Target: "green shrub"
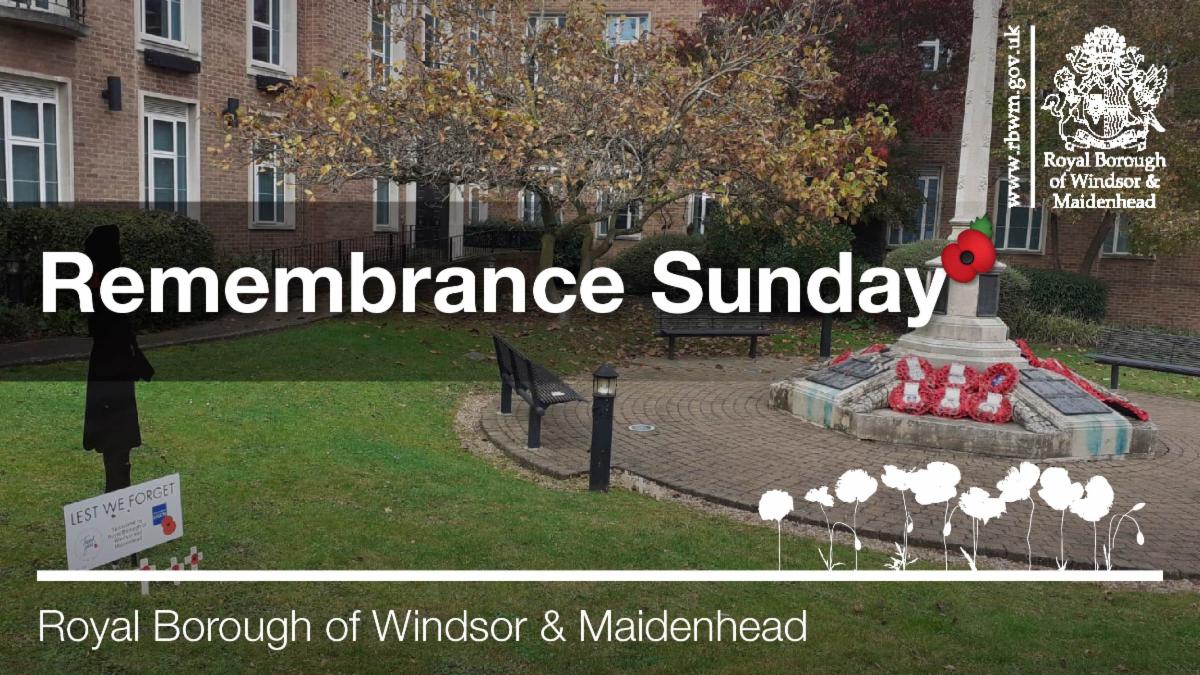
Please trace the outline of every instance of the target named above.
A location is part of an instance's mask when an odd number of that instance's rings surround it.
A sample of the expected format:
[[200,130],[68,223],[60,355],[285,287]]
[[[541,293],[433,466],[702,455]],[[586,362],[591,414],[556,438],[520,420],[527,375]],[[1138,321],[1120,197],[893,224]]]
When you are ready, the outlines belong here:
[[[687,251],[695,255],[700,259],[702,267],[709,267],[706,263],[706,246],[703,238],[681,234],[669,233],[645,238],[616,257],[609,266],[620,275],[624,284],[626,294],[637,295],[646,295],[665,288],[654,275],[654,264],[658,257],[665,252],[677,250]],[[682,269],[673,271],[682,273]]]
[[[466,235],[482,233],[495,233],[493,242],[497,247],[529,251],[540,251],[543,229],[539,226],[531,225],[518,220],[496,218],[487,220],[482,223],[466,226],[464,231]],[[591,233],[591,227],[585,223],[571,228],[565,228],[558,233],[555,244],[554,265],[574,272],[578,269],[582,258],[581,249],[584,235]]]
[[1023,273],[1029,278],[1030,284],[1028,299],[1028,308],[1039,313],[1058,315],[1094,322],[1103,322],[1106,314],[1107,294],[1108,290],[1104,282],[1084,275],[1062,271],[1028,268],[1022,268]]
[[[213,238],[207,228],[199,222],[178,214],[153,210],[83,207],[59,207],[55,208],[0,208],[0,255],[18,257],[26,261],[27,299],[35,307],[41,304],[40,289],[42,253],[54,251],[81,251],[84,239],[94,226],[111,224],[120,227],[123,264],[147,278],[151,267],[213,267],[215,259]],[[177,304],[175,286],[169,283],[163,299],[168,312],[151,314],[147,303],[133,315],[139,329],[155,329],[194,320],[202,315],[182,315],[168,310]],[[65,317],[50,317],[40,324],[48,330],[61,330],[72,323],[64,314],[78,309],[74,294],[67,293],[60,296],[59,311]]]
[[1029,309],[1023,309],[1005,317],[1011,338],[1021,338],[1032,341],[1088,347],[1097,344],[1103,325],[1091,322],[1064,315],[1048,314]]

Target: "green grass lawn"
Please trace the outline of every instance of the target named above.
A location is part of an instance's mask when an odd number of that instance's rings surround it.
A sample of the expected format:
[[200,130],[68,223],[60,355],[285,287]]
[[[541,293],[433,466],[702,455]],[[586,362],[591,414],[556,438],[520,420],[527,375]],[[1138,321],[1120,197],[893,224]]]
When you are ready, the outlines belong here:
[[[0,425],[0,672],[154,672],[205,671],[510,673],[647,669],[658,672],[885,671],[935,672],[1176,672],[1200,668],[1200,595],[1105,590],[1091,585],[873,584],[360,584],[157,584],[145,599],[133,584],[54,585],[34,583],[34,570],[64,568],[61,505],[99,493],[103,481],[99,457],[79,449],[84,390],[81,382],[13,380],[9,371],[0,373],[4,425]],[[776,533],[619,490],[605,495],[538,485],[462,450],[452,427],[456,403],[466,393],[493,385],[495,364],[466,357],[473,350],[489,355],[492,321],[389,317],[374,323],[339,320],[246,339],[152,351],[161,379],[138,388],[145,446],[134,455],[134,482],[177,471],[182,475],[187,535],[176,546],[150,552],[157,564],[197,544],[212,569],[633,568],[773,569]],[[808,610],[807,644],[543,644],[533,629],[518,644],[332,644],[319,639],[275,654],[260,644],[111,645],[95,652],[82,645],[37,644],[37,611],[46,607],[93,618],[167,607],[187,616],[275,616],[293,609],[311,618],[317,633],[326,619],[357,609],[417,608],[428,614],[527,615],[535,627],[545,610],[670,611],[684,615],[788,616]],[[578,372],[619,354],[630,357],[662,349],[648,337],[649,317],[635,313],[613,330],[610,322],[580,316],[567,323],[530,318],[498,327],[562,372]],[[782,543],[786,567],[816,569],[821,566],[813,541],[790,537]],[[775,352],[808,353],[816,343],[816,324],[804,324],[771,341]],[[840,327],[837,347],[873,342],[884,334],[873,326]],[[744,342],[694,341],[687,348],[742,353]],[[242,379],[225,381],[176,381],[169,375],[181,372]],[[83,373],[80,362],[41,367],[39,373]],[[868,552],[861,565],[879,570],[885,559]],[[328,379],[347,372],[372,374],[360,381]],[[298,372],[301,382],[278,379]]]

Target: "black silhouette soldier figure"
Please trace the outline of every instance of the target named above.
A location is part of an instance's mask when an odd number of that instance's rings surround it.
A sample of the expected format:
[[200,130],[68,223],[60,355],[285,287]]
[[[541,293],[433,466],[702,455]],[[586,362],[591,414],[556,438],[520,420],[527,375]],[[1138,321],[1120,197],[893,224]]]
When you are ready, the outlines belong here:
[[[155,372],[138,346],[129,315],[112,312],[95,297],[93,311],[88,317],[89,333],[93,340],[88,369],[83,444],[84,450],[93,450],[102,454],[105,471],[105,493],[130,486],[130,452],[142,444],[135,394],[135,380],[150,380]],[[93,263],[93,275],[89,282],[95,296],[101,279],[107,272],[121,265],[119,230],[115,225],[96,226],[84,242],[84,252]]]

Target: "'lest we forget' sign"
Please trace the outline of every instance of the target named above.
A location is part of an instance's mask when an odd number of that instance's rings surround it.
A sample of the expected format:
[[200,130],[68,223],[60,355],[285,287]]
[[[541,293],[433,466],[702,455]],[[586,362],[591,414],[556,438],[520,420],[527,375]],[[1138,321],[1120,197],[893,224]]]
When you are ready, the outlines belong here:
[[174,474],[63,506],[68,567],[73,570],[91,569],[181,537],[184,531],[180,489],[180,475]]

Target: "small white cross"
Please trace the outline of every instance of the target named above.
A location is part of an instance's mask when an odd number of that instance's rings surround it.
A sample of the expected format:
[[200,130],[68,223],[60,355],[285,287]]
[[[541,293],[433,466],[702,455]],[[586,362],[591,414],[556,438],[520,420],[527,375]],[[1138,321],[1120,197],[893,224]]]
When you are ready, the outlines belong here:
[[185,563],[189,565],[192,571],[197,571],[199,564],[199,562],[203,560],[203,553],[198,551],[196,547],[192,546],[188,555],[185,559]]
[[[179,563],[175,557],[170,558],[170,565],[169,570],[173,572],[179,572],[183,570],[183,566]],[[176,579],[173,583],[177,586],[181,584],[180,580]]]
[[[144,558],[139,561],[139,571],[154,571],[156,566],[149,564],[148,559]],[[141,593],[144,597],[149,595],[149,580],[145,580],[141,582]]]

